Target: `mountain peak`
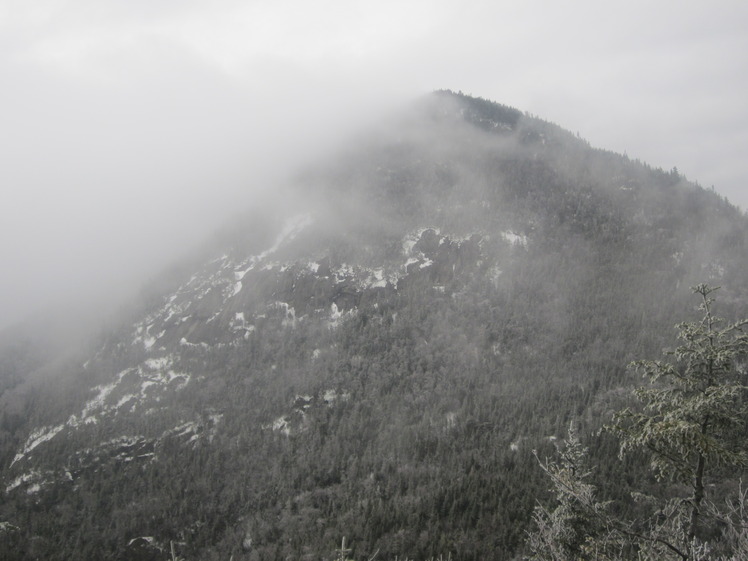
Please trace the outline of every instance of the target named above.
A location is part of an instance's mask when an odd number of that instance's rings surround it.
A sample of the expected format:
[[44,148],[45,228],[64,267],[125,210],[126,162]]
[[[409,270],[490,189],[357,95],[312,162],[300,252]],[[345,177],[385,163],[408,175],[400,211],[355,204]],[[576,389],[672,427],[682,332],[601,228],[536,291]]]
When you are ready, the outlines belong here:
[[460,91],[456,92],[449,90],[436,90],[432,95],[440,102],[448,101],[458,104],[462,110],[461,114],[467,122],[486,130],[501,129],[515,130],[523,114],[518,109],[485,99],[464,94]]
[[[83,361],[65,364],[64,374],[35,385],[23,380],[24,359],[3,381],[3,402],[16,404],[1,418],[4,497],[0,515],[14,531],[5,537],[14,559],[116,557],[160,560],[169,541],[178,544],[184,558],[279,558],[327,555],[344,534],[363,551],[428,559],[441,555],[502,560],[519,553],[541,476],[531,450],[550,450],[571,419],[593,434],[631,379],[624,365],[672,343],[666,336],[671,325],[687,314],[687,287],[705,279],[726,286],[721,301],[743,316],[748,300],[747,218],[714,194],[671,174],[586,145],[569,132],[503,105],[449,91],[437,91],[333,160],[299,176],[273,206],[242,216],[206,257],[162,284],[143,313],[111,333]],[[597,462],[612,466],[601,443]]]

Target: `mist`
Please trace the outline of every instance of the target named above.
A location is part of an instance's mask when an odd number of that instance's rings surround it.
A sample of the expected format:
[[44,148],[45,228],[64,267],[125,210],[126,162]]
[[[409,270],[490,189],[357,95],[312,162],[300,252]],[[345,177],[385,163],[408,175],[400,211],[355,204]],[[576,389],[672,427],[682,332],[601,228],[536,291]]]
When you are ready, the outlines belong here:
[[144,282],[193,250],[238,213],[270,203],[280,185],[303,166],[330,152],[348,133],[372,119],[372,111],[384,111],[385,104],[356,99],[353,93],[327,92],[327,84],[307,83],[299,97],[300,84],[277,85],[277,90],[238,83],[208,67],[170,55],[120,80],[85,83],[69,77],[16,68],[6,69],[13,87],[0,93],[2,106],[14,108],[10,128],[15,135],[2,134],[0,144],[3,155],[2,184],[8,188],[0,244],[5,269],[0,281],[0,328],[33,313],[64,309],[96,315],[96,309],[107,313],[138,291]]
[[561,7],[538,0],[520,5],[454,1],[366,4],[331,1],[320,4],[215,2],[209,8],[195,2],[113,2],[103,6],[76,0],[65,3],[10,3],[0,7],[0,122],[0,188],[3,192],[3,213],[0,225],[0,327],[62,305],[94,315],[113,308],[243,210],[268,204],[289,175],[345,145],[353,132],[368,127],[397,106],[436,88],[453,88],[511,105],[577,132],[596,146],[622,152],[668,170],[675,166],[690,179],[715,189],[746,209],[744,150],[748,136],[745,71],[748,53],[744,31],[748,10],[741,2],[724,1],[719,6],[631,3],[611,16],[608,9],[587,1]]

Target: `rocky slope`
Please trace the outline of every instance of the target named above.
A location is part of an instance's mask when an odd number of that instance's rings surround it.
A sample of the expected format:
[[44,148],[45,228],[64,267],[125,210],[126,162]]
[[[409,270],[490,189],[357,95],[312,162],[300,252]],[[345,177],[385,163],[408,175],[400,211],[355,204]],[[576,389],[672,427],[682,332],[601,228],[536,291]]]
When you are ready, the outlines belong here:
[[[0,550],[9,559],[165,559],[170,541],[185,559],[329,558],[344,535],[358,558],[379,550],[381,558],[451,556],[462,559],[509,559],[520,551],[531,508],[546,490],[531,451],[548,449],[572,419],[589,431],[600,427],[634,381],[624,368],[631,359],[657,356],[672,340],[671,325],[692,312],[687,286],[703,281],[724,285],[720,301],[724,315],[747,315],[746,218],[726,201],[679,176],[592,147],[564,130],[499,104],[439,91],[356,140],[340,157],[302,173],[273,206],[233,226],[225,244],[158,294],[142,315],[102,340],[94,353],[56,368],[63,373],[42,383],[21,383],[18,372],[4,377],[2,441],[4,502],[0,510]],[[601,436],[591,444],[605,478],[615,464],[609,442]]]

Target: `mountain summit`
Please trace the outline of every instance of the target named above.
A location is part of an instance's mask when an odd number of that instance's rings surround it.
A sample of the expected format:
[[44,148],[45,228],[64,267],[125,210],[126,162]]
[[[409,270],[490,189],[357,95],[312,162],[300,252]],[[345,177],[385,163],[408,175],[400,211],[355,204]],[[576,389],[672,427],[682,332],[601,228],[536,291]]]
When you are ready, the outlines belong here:
[[[166,559],[171,545],[184,559],[330,559],[344,535],[356,558],[379,551],[379,558],[510,559],[520,551],[533,506],[548,490],[531,451],[550,450],[572,420],[588,432],[600,428],[623,398],[620,390],[635,383],[625,369],[632,359],[656,355],[669,344],[672,324],[691,313],[688,287],[702,281],[725,285],[720,303],[736,315],[748,315],[747,220],[735,206],[677,174],[592,147],[561,127],[482,99],[442,90],[426,97],[352,141],[343,153],[299,174],[273,204],[229,226],[208,258],[163,280],[140,316],[109,334],[83,359],[50,365],[42,377],[12,344],[2,354],[0,449],[4,499],[0,508],[0,549],[5,559]],[[608,442],[600,437],[593,451],[603,471],[616,462]]]

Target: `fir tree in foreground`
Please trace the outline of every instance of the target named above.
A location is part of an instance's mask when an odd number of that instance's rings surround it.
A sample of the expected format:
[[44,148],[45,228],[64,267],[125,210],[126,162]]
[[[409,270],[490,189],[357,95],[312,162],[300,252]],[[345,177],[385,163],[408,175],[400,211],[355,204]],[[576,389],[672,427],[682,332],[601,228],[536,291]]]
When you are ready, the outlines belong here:
[[628,408],[616,414],[610,430],[621,439],[621,454],[637,451],[646,453],[658,481],[672,481],[675,492],[670,489],[660,497],[636,496],[650,516],[645,522],[622,520],[610,514],[609,505],[597,500],[595,489],[588,481],[589,471],[584,465],[586,453],[572,429],[558,460],[540,464],[553,482],[557,505],[553,511],[539,505],[534,516],[537,530],[529,534],[528,543],[534,561],[601,560],[642,560],[679,559],[684,561],[748,559],[748,503],[741,487],[724,506],[718,506],[707,497],[706,489],[712,485],[715,489],[748,467],[748,443],[745,438],[748,415],[748,388],[745,384],[745,360],[748,355],[748,337],[744,331],[747,321],[726,324],[712,313],[714,287],[703,284],[692,289],[701,299],[702,320],[678,324],[680,345],[662,361],[638,361],[631,366],[642,373],[651,383],[634,391],[642,406],[636,410]]
[[[593,560],[614,558],[617,550],[615,523],[608,513],[608,504],[598,501],[595,487],[589,483],[590,470],[587,464],[587,450],[581,445],[573,424],[556,461],[540,462],[541,467],[551,480],[557,505],[552,511],[543,506],[537,506],[533,516],[537,531],[528,534],[528,544],[533,554],[532,561]],[[614,555],[606,555],[612,550]]]

